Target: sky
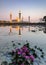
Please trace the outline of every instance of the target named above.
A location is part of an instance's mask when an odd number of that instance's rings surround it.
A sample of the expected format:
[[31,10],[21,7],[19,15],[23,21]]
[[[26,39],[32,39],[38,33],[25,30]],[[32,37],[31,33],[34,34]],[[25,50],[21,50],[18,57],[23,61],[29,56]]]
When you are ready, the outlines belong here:
[[27,20],[29,15],[33,21],[34,20],[41,18],[46,15],[46,0],[0,0],[0,20],[9,20],[10,18],[10,12],[12,12],[12,17],[14,20],[17,16],[18,18],[19,9],[21,11],[22,15],[26,21]]

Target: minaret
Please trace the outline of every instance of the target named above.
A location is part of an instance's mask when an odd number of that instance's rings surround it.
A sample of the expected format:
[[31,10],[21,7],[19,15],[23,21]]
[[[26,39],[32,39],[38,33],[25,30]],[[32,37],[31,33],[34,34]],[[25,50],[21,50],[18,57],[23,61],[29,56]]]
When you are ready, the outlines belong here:
[[21,22],[21,11],[19,11],[19,19]]
[[28,20],[30,24],[30,16],[28,16]]
[[10,13],[10,23],[12,23],[12,13]]

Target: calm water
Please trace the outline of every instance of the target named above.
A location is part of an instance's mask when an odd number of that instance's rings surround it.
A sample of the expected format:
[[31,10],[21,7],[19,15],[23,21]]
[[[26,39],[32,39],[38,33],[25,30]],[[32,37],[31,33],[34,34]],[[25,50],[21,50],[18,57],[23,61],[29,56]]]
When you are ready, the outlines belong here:
[[[5,53],[6,52],[10,49],[11,51],[12,47],[13,42],[14,43],[18,44],[16,43],[21,42],[22,46],[26,41],[27,40],[31,43],[29,44],[33,46],[36,45],[42,48],[43,48],[43,49],[46,54],[46,27],[40,26],[1,26],[0,29],[0,62],[3,62],[1,61],[6,60]],[[9,59],[10,58],[6,59],[9,60]]]

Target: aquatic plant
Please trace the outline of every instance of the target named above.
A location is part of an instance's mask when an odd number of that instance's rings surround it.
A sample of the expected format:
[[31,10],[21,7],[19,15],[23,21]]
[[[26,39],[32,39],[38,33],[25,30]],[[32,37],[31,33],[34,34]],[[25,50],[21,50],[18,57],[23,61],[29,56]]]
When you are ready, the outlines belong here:
[[[34,61],[35,62],[38,64],[36,65],[41,65],[38,63],[42,63],[41,60],[42,57],[44,60],[44,53],[42,49],[37,47],[37,46],[32,47],[34,48],[30,48],[30,46],[28,42],[27,44],[25,44],[20,48],[16,48],[10,52],[8,52],[8,55],[12,56],[11,57],[11,62],[7,65],[34,65]],[[41,52],[40,53],[40,55],[39,55],[37,51]],[[14,47],[14,46],[13,45],[13,47]],[[37,61],[37,59],[38,59],[38,60]],[[5,65],[5,64],[4,63],[4,65]]]

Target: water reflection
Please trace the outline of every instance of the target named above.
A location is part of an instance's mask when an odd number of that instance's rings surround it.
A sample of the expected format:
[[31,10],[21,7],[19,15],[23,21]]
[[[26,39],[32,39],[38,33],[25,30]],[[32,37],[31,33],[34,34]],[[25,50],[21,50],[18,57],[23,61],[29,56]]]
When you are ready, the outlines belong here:
[[[9,31],[9,35],[13,33],[12,31],[14,27],[16,30],[18,30],[18,35],[21,35],[21,27],[19,26],[13,26],[15,27],[10,26]],[[22,29],[23,31],[23,28]]]
[[[11,26],[5,27],[7,26],[0,27],[0,33],[1,31],[0,36],[4,36],[2,35],[6,36],[11,35],[17,35],[22,36],[22,34],[26,35],[24,34],[26,30],[29,31],[25,33],[28,34],[26,33],[32,32],[33,32],[33,33],[41,31],[42,33],[42,30],[45,35],[46,31],[46,26],[23,26],[19,25],[18,27],[18,25],[14,26],[15,25]],[[6,28],[6,29],[5,30],[5,28]],[[24,31],[24,32],[23,33],[23,31]],[[6,33],[6,34],[5,35],[5,33]],[[30,33],[30,34],[31,34],[32,33]]]
[[19,35],[21,35],[21,29],[19,27]]
[[24,31],[24,29],[28,29],[28,32],[32,32],[43,31],[45,34],[46,32],[46,27],[42,26],[11,26],[10,29],[9,35],[10,34],[12,33],[12,29],[15,28],[16,30],[17,32],[18,30],[18,35],[22,35],[22,31]]
[[28,32],[32,32],[43,31],[43,33],[46,33],[46,26],[11,26],[10,29],[9,36],[12,32],[12,30],[14,27],[17,31],[18,29],[18,35],[22,35],[22,30],[23,32],[24,28],[27,28],[28,30]]
[[13,27],[17,30],[15,31],[18,31],[18,35],[21,35],[21,28],[22,30],[24,29],[20,26],[15,26]]
[[10,25],[9,34],[9,36],[12,32],[12,27]]
[[[4,36],[7,36],[7,35],[12,35],[12,34],[14,35],[18,33],[18,35],[20,35],[21,37],[23,31],[25,32],[26,30],[28,30],[28,32],[34,32],[34,33],[38,31],[43,31],[44,34],[46,33],[46,26],[20,26],[20,25],[19,26],[8,26],[8,28],[6,30],[2,28],[7,28],[4,25],[3,27],[0,27],[0,36],[4,35]],[[6,34],[4,35],[5,32],[8,30],[8,34]],[[2,31],[1,29],[3,29]],[[15,29],[15,31],[13,29]],[[9,29],[9,30],[8,29]],[[17,31],[17,32],[16,32]],[[3,34],[2,34],[3,33]]]
[[30,27],[29,25],[28,31],[30,32]]
[[37,27],[31,26],[28,27],[28,32],[36,32],[37,29],[35,28]]
[[45,26],[43,32],[46,33],[46,28]]
[[[19,42],[21,41],[21,44],[24,44],[25,42],[23,42],[27,40],[30,41],[31,45],[39,45],[39,46],[42,46],[43,48],[45,48],[45,51],[46,51],[46,34],[45,33],[46,33],[46,27],[45,26],[21,26],[19,25],[18,27],[16,24],[15,26],[3,26],[3,27],[0,27],[0,31],[1,33],[0,33],[0,58],[2,56],[2,54],[4,54],[4,51],[6,51],[12,48],[12,44],[15,43],[17,45],[16,42],[18,43]],[[16,40],[17,40],[17,41]],[[19,41],[18,40],[19,40]],[[21,41],[22,40],[22,41]],[[12,41],[12,42],[11,42]]]

